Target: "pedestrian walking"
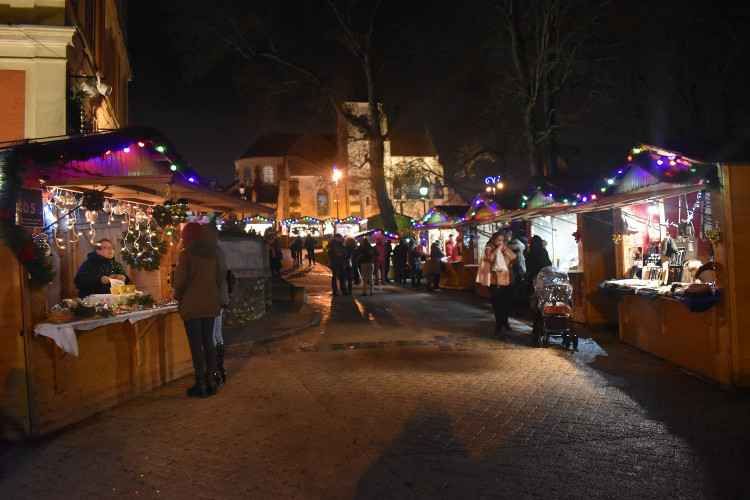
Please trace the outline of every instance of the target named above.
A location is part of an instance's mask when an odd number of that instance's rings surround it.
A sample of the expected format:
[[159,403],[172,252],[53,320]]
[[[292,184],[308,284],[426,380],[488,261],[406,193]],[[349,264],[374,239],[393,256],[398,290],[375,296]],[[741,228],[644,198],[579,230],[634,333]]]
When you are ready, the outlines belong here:
[[372,247],[368,239],[364,237],[360,240],[360,244],[355,254],[355,258],[358,260],[361,269],[362,287],[362,294],[364,297],[369,289],[369,295],[373,295],[374,291],[373,276],[373,260],[377,250]]
[[311,234],[308,234],[305,239],[304,246],[307,252],[308,266],[312,266],[316,264],[315,255],[315,248],[317,241],[313,238]]
[[511,330],[508,319],[510,310],[512,306],[512,287],[513,277],[511,271],[512,264],[516,259],[516,255],[508,246],[505,241],[505,235],[501,230],[492,234],[491,238],[484,250],[480,263],[476,281],[489,287],[492,307],[496,322],[494,333],[497,334],[501,333],[503,328]]
[[443,266],[444,265],[442,260],[445,255],[441,247],[440,240],[435,240],[430,247],[429,276],[427,282],[427,291],[439,290],[439,284]]
[[221,308],[220,287],[226,276],[222,275],[216,253],[201,238],[201,225],[193,222],[185,225],[181,234],[183,248],[178,257],[177,265],[173,276],[174,296],[178,303],[178,312],[183,321],[190,348],[195,375],[195,385],[187,390],[187,395],[191,397],[204,397],[216,393],[218,389],[214,377],[216,369],[216,352],[213,339],[215,318],[219,315]]
[[329,243],[327,248],[332,276],[332,295],[339,295],[337,288],[337,281],[339,284],[343,295],[348,295],[345,271],[345,250],[343,244],[343,239],[342,235],[337,233],[333,237]]
[[512,303],[514,307],[518,304],[519,288],[523,281],[524,276],[526,272],[524,252],[526,248],[525,244],[521,242],[517,235],[509,225],[505,230],[505,240],[508,246],[516,255],[516,260],[511,266],[511,271],[513,276],[512,291]]
[[277,240],[272,243],[268,244],[269,258],[270,270],[273,275],[280,276],[281,272],[283,255],[280,249]]
[[292,256],[294,263],[297,267],[302,265],[302,258],[303,242],[300,236],[298,234],[293,241],[290,247],[292,251]]
[[423,254],[419,251],[419,247],[413,239],[409,245],[409,250],[408,255],[411,279],[411,287],[414,288],[421,286],[422,273],[422,269],[421,265]]
[[405,241],[402,238],[398,243],[393,250],[392,259],[394,267],[394,277],[396,282],[402,284],[406,284],[407,274],[406,269],[409,249]]
[[383,286],[385,283],[385,274],[384,276],[385,269],[386,249],[382,238],[378,238],[374,247],[375,252],[374,257],[374,276],[375,286]]
[[226,372],[224,366],[225,352],[225,348],[222,330],[222,313],[229,305],[229,298],[226,257],[224,252],[218,244],[218,230],[214,224],[210,223],[202,225],[202,229],[201,238],[213,251],[217,259],[220,273],[224,278],[219,289],[219,293],[221,310],[215,319],[213,333],[213,340],[216,352],[216,369],[214,376],[217,385],[226,382]]
[[[351,295],[354,278],[357,269],[355,257],[355,253],[357,248],[357,243],[355,238],[351,237],[347,237],[344,241],[344,251],[345,249],[344,261],[346,280],[348,294]],[[357,278],[357,284],[359,281]]]
[[385,282],[390,283],[389,275],[390,271],[391,264],[391,260],[393,249],[392,243],[390,239],[386,239],[384,243],[385,251],[384,272]]

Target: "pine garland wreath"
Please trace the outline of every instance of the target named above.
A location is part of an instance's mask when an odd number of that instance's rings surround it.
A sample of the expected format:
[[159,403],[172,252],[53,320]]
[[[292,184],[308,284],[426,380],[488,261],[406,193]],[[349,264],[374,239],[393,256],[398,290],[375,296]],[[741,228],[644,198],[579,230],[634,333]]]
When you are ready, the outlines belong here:
[[153,232],[149,234],[143,224],[137,230],[133,231],[129,229],[123,232],[123,238],[119,240],[121,247],[121,253],[123,261],[139,270],[144,270],[150,272],[157,271],[160,267],[162,254],[166,253],[166,243],[159,238],[157,234]]
[[93,211],[100,212],[103,210],[105,198],[104,191],[99,191],[93,190],[83,194],[81,202],[81,206],[88,211]]

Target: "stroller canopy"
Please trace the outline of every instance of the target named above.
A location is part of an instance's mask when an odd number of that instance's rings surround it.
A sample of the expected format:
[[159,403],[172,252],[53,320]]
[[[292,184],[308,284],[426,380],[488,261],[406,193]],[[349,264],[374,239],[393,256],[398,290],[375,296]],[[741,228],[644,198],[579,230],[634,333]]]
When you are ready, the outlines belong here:
[[534,294],[540,302],[555,302],[572,303],[572,287],[570,284],[568,275],[566,271],[560,268],[552,266],[548,266],[540,270],[534,281]]

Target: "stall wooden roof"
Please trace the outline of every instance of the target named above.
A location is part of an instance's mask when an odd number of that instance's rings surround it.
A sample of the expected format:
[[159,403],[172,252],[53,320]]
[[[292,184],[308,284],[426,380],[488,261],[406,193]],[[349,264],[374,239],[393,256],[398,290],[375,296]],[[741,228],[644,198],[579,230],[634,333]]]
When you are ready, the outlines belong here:
[[59,188],[75,192],[103,191],[106,197],[127,202],[151,205],[162,205],[166,199],[177,200],[183,198],[188,201],[188,210],[199,212],[240,212],[246,214],[273,214],[273,208],[247,200],[199,182],[191,182],[186,163],[176,150],[158,130],[142,127],[130,127],[102,133],[39,140],[28,144],[29,154],[35,161],[32,167],[38,169],[33,181],[40,177],[47,188]]
[[59,188],[76,192],[83,192],[103,189],[106,197],[127,202],[150,205],[161,205],[169,192],[174,200],[184,198],[188,203],[189,210],[197,212],[235,212],[259,214],[271,214],[275,211],[270,207],[227,194],[218,190],[182,179],[178,175],[157,174],[153,175],[117,177],[81,177],[53,178],[46,180],[45,185],[51,188]]

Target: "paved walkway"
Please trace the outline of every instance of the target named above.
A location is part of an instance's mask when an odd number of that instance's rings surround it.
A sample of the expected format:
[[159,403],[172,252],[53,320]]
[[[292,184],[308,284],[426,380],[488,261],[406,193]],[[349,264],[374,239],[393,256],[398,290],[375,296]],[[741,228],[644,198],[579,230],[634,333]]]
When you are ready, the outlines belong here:
[[188,379],[169,384],[138,399],[67,428],[35,444],[2,447],[0,489],[3,498],[98,498],[109,497],[232,498],[456,498],[748,498],[750,487],[750,398],[697,378],[668,363],[620,343],[611,333],[589,332],[575,353],[555,342],[548,350],[531,346],[526,324],[513,320],[514,332],[502,338],[493,337],[489,305],[468,294],[423,292],[388,284],[371,296],[330,296],[330,276],[323,266],[289,272],[289,279],[308,286],[308,308],[321,316],[318,324],[276,341],[260,343],[250,338],[233,343],[228,354],[229,381],[215,396],[201,401],[184,397]]

